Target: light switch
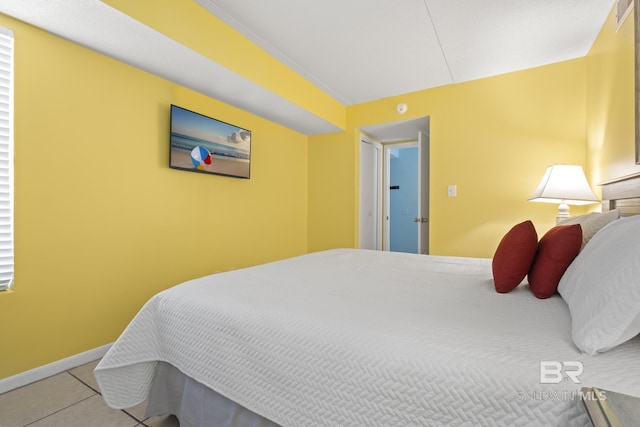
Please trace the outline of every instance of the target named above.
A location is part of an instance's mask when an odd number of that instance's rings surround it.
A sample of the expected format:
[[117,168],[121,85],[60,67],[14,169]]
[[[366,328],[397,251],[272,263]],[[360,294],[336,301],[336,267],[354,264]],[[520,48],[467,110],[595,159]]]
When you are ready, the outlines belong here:
[[447,192],[448,197],[457,197],[457,186],[455,185],[448,185]]

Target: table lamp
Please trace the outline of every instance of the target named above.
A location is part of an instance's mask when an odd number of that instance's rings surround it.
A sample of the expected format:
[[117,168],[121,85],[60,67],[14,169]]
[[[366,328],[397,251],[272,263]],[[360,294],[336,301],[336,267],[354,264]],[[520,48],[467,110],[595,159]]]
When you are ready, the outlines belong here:
[[558,214],[556,220],[556,224],[565,219],[570,218],[568,205],[585,205],[600,202],[591,189],[588,183],[582,167],[578,165],[553,165],[548,167],[543,177],[538,186],[532,195],[528,200],[538,202],[559,203]]

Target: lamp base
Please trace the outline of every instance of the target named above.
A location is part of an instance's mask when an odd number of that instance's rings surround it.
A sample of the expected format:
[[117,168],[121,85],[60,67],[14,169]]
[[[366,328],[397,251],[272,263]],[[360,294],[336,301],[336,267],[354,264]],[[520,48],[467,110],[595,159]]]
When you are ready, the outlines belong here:
[[556,225],[560,224],[563,221],[572,217],[569,213],[569,207],[567,203],[563,201],[562,201],[559,206],[558,210],[558,214],[556,218]]

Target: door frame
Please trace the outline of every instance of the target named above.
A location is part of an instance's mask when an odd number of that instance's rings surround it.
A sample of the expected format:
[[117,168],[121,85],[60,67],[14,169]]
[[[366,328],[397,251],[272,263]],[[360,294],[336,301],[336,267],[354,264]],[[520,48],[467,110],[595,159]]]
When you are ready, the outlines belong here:
[[[360,171],[362,171],[362,144],[371,144],[378,152],[378,160],[375,166],[376,174],[375,192],[374,196],[375,200],[375,211],[373,215],[375,219],[376,236],[375,237],[375,250],[383,250],[383,226],[382,222],[383,202],[382,185],[383,187],[383,145],[369,137],[364,133],[360,133],[359,153],[360,161]],[[363,196],[362,191],[362,181],[360,185],[359,210],[359,232],[358,245],[362,248],[362,227],[363,223],[362,219],[363,209],[362,202]],[[362,172],[360,172],[360,180],[362,180]]]
[[419,154],[418,175],[419,179],[418,186],[418,200],[419,204],[418,211],[418,215],[421,220],[419,224],[418,240],[418,250],[419,254],[429,254],[430,242],[430,160],[431,156],[430,151],[430,135],[420,131],[418,133],[418,150]]

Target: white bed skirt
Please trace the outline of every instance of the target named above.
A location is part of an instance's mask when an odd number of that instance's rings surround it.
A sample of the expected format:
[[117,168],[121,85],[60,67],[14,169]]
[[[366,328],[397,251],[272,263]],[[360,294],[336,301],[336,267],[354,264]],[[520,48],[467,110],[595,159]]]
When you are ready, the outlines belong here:
[[158,362],[149,396],[146,412],[147,417],[171,414],[176,416],[180,423],[180,427],[279,427],[278,425],[230,400],[193,379],[185,375],[172,365],[164,362]]

